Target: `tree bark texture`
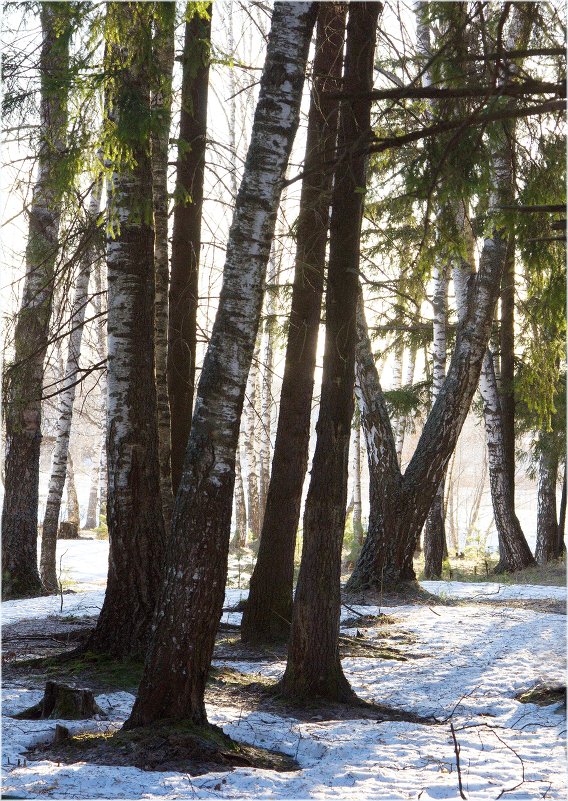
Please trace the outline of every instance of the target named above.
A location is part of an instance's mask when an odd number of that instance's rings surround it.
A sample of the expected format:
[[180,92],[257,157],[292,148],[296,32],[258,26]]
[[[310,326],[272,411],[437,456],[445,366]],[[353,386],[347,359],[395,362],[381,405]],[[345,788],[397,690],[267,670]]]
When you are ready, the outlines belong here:
[[[433,346],[432,357],[433,369],[432,402],[434,402],[444,382],[446,367],[446,350],[447,298],[448,284],[446,267],[437,262],[433,270]],[[434,501],[429,511],[424,531],[424,575],[426,579],[436,579],[442,576],[442,566],[446,544],[444,506],[445,480],[443,476],[438,487]]]
[[362,545],[363,539],[362,512],[361,473],[361,428],[358,414],[356,410],[354,417],[356,421],[356,426],[354,436],[353,487],[353,532],[354,542],[359,545]]
[[155,368],[158,411],[158,429],[161,499],[165,525],[168,530],[173,504],[171,473],[171,428],[167,373],[169,261],[168,256],[168,165],[172,94],[172,76],[175,52],[175,2],[160,2],[156,7],[152,48],[152,58],[155,66],[156,78],[151,95],[153,113],[155,121],[152,133],[151,154],[154,233],[155,297]]
[[60,172],[64,159],[68,113],[67,106],[71,4],[46,2],[41,4],[40,12],[42,41],[39,61],[40,93],[39,145],[37,170],[29,214],[29,226],[25,260],[26,269],[22,299],[16,322],[14,363],[6,369],[4,391],[4,415],[6,431],[5,468],[5,491],[2,517],[2,599],[31,597],[44,593],[38,570],[37,555],[39,469],[41,434],[41,402],[45,355],[48,342],[56,267],[64,172]]
[[510,239],[508,243],[508,248],[501,288],[500,307],[499,349],[500,357],[500,397],[503,433],[503,445],[504,457],[507,464],[506,472],[510,486],[511,495],[514,503],[515,493],[515,417],[514,372],[515,361],[514,346],[515,295],[515,254],[514,241]]
[[172,488],[175,497],[180,482],[191,425],[194,395],[197,339],[196,332],[199,268],[207,122],[207,111],[211,30],[211,4],[208,15],[202,18],[197,11],[185,25],[185,37],[182,58],[183,69],[181,95],[180,127],[172,239],[169,307],[167,373],[171,422],[171,462]]
[[541,452],[539,460],[538,485],[537,535],[535,557],[538,564],[545,564],[557,557],[558,523],[556,503],[556,489],[558,470],[558,456],[554,448],[546,448],[546,435],[540,437],[541,447]]
[[259,528],[261,533],[265,511],[270,475],[272,396],[272,386],[274,355],[274,340],[276,301],[275,294],[277,290],[278,272],[275,249],[273,244],[269,265],[267,278],[268,290],[266,294],[265,313],[265,332],[261,402],[259,472]]
[[564,464],[561,497],[558,521],[558,529],[556,550],[555,554],[557,557],[561,557],[565,550],[565,543],[564,539],[565,535],[566,510],[567,504],[567,486],[566,461]]
[[88,649],[118,656],[144,653],[149,641],[152,617],[161,580],[165,535],[160,499],[156,391],[154,368],[154,234],[150,224],[152,209],[152,180],[148,135],[141,136],[132,118],[133,106],[142,120],[150,111],[150,80],[147,54],[151,39],[151,7],[143,3],[109,3],[107,15],[117,37],[107,49],[110,70],[117,64],[124,65],[108,89],[108,105],[122,144],[131,150],[135,164],[117,164],[112,177],[110,209],[120,223],[114,238],[109,236],[107,247],[108,297],[107,438],[109,566],[106,594],[99,618],[88,645]]
[[135,704],[127,727],[144,725],[160,719],[188,719],[199,725],[206,723],[204,692],[224,598],[234,482],[235,457],[245,390],[261,314],[265,277],[283,182],[298,122],[309,45],[316,14],[315,3],[276,2],[273,9],[272,22],[249,149],[229,235],[220,302],[201,373],[183,474],[174,509],[171,537],[162,591],[154,622],[154,635]]
[[[364,191],[366,180],[366,160],[364,155],[346,156],[336,169],[330,226],[330,246],[326,298],[326,333],[317,439],[304,515],[302,556],[294,603],[287,665],[282,681],[282,691],[296,702],[305,702],[319,696],[337,701],[348,701],[355,696],[342,670],[339,654],[341,548],[344,534],[348,470],[348,457],[353,411],[353,401],[360,238]],[[354,3],[349,6],[343,87],[346,93],[366,95],[372,89],[374,54],[378,18],[383,6],[379,3]],[[370,118],[371,104],[368,99],[341,103],[339,119],[338,149],[346,154],[371,134]]]
[[258,541],[261,533],[260,523],[259,462],[256,445],[259,439],[260,420],[258,411],[260,390],[259,385],[259,368],[261,337],[257,336],[250,370],[248,378],[247,389],[245,397],[245,409],[244,413],[246,426],[245,453],[247,472],[248,532],[250,541]]
[[240,447],[237,447],[235,458],[235,488],[234,492],[235,500],[235,544],[240,548],[246,547],[247,543],[247,517],[245,496],[241,465]]
[[318,335],[319,331],[331,194],[332,174],[321,169],[322,162],[336,146],[338,102],[329,99],[328,94],[336,90],[342,73],[346,10],[346,4],[327,3],[319,5],[314,62],[314,81],[308,119],[305,159],[305,177],[302,184],[297,231],[295,269],[279,413],[269,487],[257,560],[251,577],[248,601],[242,617],[241,636],[244,641],[285,640],[289,637],[293,598],[294,553],[301,506],[302,493],[308,460],[311,408]]
[[102,189],[102,180],[96,179],[86,217],[87,237],[84,251],[79,264],[79,269],[75,285],[73,305],[70,319],[71,333],[69,339],[67,359],[63,383],[58,400],[58,416],[56,440],[42,530],[40,565],[41,579],[46,590],[50,592],[58,592],[56,557],[56,545],[59,517],[63,491],[66,479],[69,454],[69,444],[73,412],[73,406],[76,394],[84,319],[89,296],[88,291],[92,265],[97,258],[96,245],[93,241],[97,234],[96,222],[99,215]]

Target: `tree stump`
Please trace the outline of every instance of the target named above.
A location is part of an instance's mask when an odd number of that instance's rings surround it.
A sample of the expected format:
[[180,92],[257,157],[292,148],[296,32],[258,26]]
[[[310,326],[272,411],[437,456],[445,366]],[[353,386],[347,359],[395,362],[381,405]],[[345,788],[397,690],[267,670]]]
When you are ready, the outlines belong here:
[[79,527],[76,522],[68,521],[62,521],[59,526],[58,539],[77,539],[79,535]]
[[88,719],[96,717],[106,717],[105,713],[97,705],[92,691],[84,688],[77,688],[51,681],[47,681],[43,699],[37,704],[12,717],[20,719],[64,719],[68,720],[81,719]]

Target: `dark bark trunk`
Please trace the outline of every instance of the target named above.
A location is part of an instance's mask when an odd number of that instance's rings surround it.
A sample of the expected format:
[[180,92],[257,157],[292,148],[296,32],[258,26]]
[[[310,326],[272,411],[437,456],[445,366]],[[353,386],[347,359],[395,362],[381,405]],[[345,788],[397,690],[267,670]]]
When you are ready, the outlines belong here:
[[[105,600],[87,649],[119,656],[144,653],[149,643],[151,621],[161,581],[165,536],[160,497],[156,392],[154,364],[154,234],[151,226],[152,178],[147,137],[139,135],[133,115],[133,108],[146,120],[150,111],[150,78],[147,54],[151,39],[151,7],[148,3],[109,3],[108,12],[117,32],[117,42],[107,47],[107,65],[115,76],[107,94],[108,106],[122,143],[132,149],[135,165],[116,164],[112,179],[111,209],[120,221],[120,231],[107,244],[108,300],[108,353],[107,384],[108,396],[107,441],[109,568]],[[117,72],[116,65],[127,63]]]
[[228,241],[220,302],[201,373],[182,479],[174,508],[170,545],[162,592],[154,622],[154,635],[136,701],[127,727],[141,726],[162,719],[187,719],[199,725],[206,724],[204,693],[224,598],[234,482],[235,457],[245,390],[261,313],[266,271],[283,182],[298,122],[309,45],[316,14],[316,3],[275,3],[252,135]]
[[341,75],[346,6],[330,3],[321,6],[317,28],[314,67],[315,81],[308,119],[305,165],[308,174],[303,182],[298,223],[296,261],[285,363],[271,476],[257,561],[251,579],[248,601],[243,614],[241,636],[244,641],[287,639],[291,623],[295,542],[299,522],[302,492],[307,468],[315,361],[320,318],[332,177],[329,172],[323,173],[317,168],[335,146],[337,133],[337,102],[328,100],[325,94],[334,91]]
[[[342,670],[339,653],[341,551],[344,531],[347,488],[349,444],[353,411],[353,402],[360,237],[366,170],[365,156],[347,156],[371,134],[370,119],[371,104],[368,99],[342,103],[340,108],[338,146],[344,157],[336,169],[330,226],[330,246],[326,298],[326,332],[320,408],[317,426],[317,440],[304,516],[302,556],[294,603],[287,664],[281,685],[283,693],[298,702],[312,701],[314,695],[336,701],[352,701],[354,694]],[[382,7],[380,3],[353,3],[349,7],[343,88],[354,97],[368,93],[373,86],[373,62],[378,17]]]
[[65,158],[70,26],[70,3],[42,3],[40,11],[42,38],[39,68],[41,96],[37,174],[29,215],[29,229],[26,253],[26,274],[21,306],[16,321],[14,362],[5,371],[4,400],[4,414],[6,430],[5,491],[2,515],[2,599],[32,597],[44,593],[38,570],[37,552],[39,469],[41,434],[41,403],[44,363],[49,334],[61,210],[62,186],[61,165]]
[[424,539],[424,578],[429,579],[439,579],[442,574],[442,564],[447,552],[445,534],[444,495],[444,480],[442,480],[428,514]]
[[208,8],[209,18],[203,18],[196,12],[185,25],[185,39],[182,59],[183,67],[178,158],[171,253],[167,365],[169,398],[171,419],[171,457],[172,487],[174,496],[178,490],[191,426],[195,381],[196,339],[196,324],[198,300],[198,287],[206,140],[211,28],[211,4]]
[[542,448],[539,463],[538,498],[537,525],[537,534],[535,555],[536,561],[540,564],[544,564],[556,558],[558,539],[558,524],[556,502],[556,490],[558,467],[558,455],[553,448],[547,448],[546,435],[540,439]]

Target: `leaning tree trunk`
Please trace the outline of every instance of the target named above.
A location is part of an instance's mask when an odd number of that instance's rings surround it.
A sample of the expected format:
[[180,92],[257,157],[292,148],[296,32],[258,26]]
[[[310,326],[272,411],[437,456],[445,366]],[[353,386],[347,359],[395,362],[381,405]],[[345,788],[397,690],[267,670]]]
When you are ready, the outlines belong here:
[[330,226],[330,246],[326,298],[326,332],[320,406],[317,427],[317,439],[304,515],[302,556],[294,603],[287,665],[281,684],[283,693],[297,703],[311,702],[317,696],[337,701],[349,701],[355,696],[342,670],[339,653],[341,551],[344,532],[348,471],[348,457],[353,405],[356,330],[355,321],[357,304],[361,225],[366,174],[365,154],[352,155],[356,145],[360,146],[371,134],[370,118],[371,102],[368,95],[373,85],[373,66],[377,24],[382,4],[361,2],[349,5],[343,91],[358,99],[341,103],[339,120],[338,151],[342,157],[336,169]]
[[151,225],[152,178],[147,135],[141,138],[133,108],[143,121],[150,112],[150,79],[147,49],[151,40],[151,4],[114,2],[109,4],[107,13],[115,38],[107,49],[107,68],[114,73],[113,82],[108,88],[108,106],[122,144],[132,150],[133,161],[115,165],[112,177],[110,214],[117,214],[121,228],[107,245],[108,299],[108,359],[107,376],[108,408],[107,425],[109,564],[106,594],[97,625],[88,643],[88,649],[118,656],[143,653],[148,645],[153,612],[161,580],[165,537],[161,505],[156,501],[160,496],[153,330],[154,326],[154,237]]
[[305,175],[302,185],[297,231],[296,257],[286,354],[272,467],[258,556],[250,582],[249,597],[242,617],[241,636],[244,641],[285,640],[289,636],[293,597],[294,554],[309,447],[311,408],[323,286],[332,176],[329,171],[322,171],[321,165],[334,149],[337,135],[337,102],[328,97],[341,77],[346,5],[327,3],[319,6],[314,63],[314,81],[308,119],[305,159]]
[[539,462],[538,495],[537,528],[537,533],[535,557],[538,564],[545,564],[557,557],[558,524],[556,502],[556,489],[558,470],[558,456],[553,446],[547,448],[546,435],[540,437],[541,451]]
[[169,137],[171,121],[172,79],[175,51],[175,21],[176,13],[175,2],[160,2],[156,7],[156,17],[154,23],[154,39],[152,45],[152,57],[156,72],[155,84],[152,89],[152,106],[156,122],[152,134],[152,190],[154,233],[155,299],[155,367],[157,402],[161,499],[165,525],[168,530],[173,504],[170,451],[171,442],[170,410],[167,377],[169,263],[168,258],[168,174]]
[[76,284],[70,321],[71,327],[63,385],[59,397],[59,413],[56,439],[42,532],[40,564],[41,578],[45,588],[50,592],[58,592],[58,586],[56,560],[56,543],[61,502],[66,479],[73,408],[76,393],[85,313],[88,302],[88,290],[92,264],[96,257],[96,245],[93,240],[97,233],[97,219],[99,215],[102,189],[102,181],[98,178],[94,186],[86,219],[86,242],[84,253],[81,259]]
[[[206,141],[212,6],[208,5],[204,17],[196,9],[185,25],[185,36],[182,60],[183,65],[179,139],[171,253],[171,274],[170,278],[167,369],[171,424],[171,469],[173,494],[177,493],[181,478],[192,418],[195,380],[197,336],[197,316],[199,281],[199,268]],[[189,3],[187,13],[194,4]]]
[[298,123],[309,46],[316,13],[316,3],[276,3],[274,9],[260,91],[243,177],[230,230],[219,306],[201,374],[182,480],[173,510],[171,540],[162,591],[154,622],[154,634],[136,701],[127,727],[141,726],[162,719],[183,719],[205,725],[204,691],[213,653],[215,634],[222,611],[226,578],[234,478],[235,457],[245,390],[261,313],[266,271],[284,177]]
[[14,361],[6,370],[4,380],[4,415],[6,431],[5,464],[5,491],[2,515],[2,599],[30,597],[44,593],[38,572],[37,553],[39,466],[41,435],[41,402],[45,355],[48,343],[63,191],[66,133],[68,114],[67,106],[71,3],[44,2],[40,7],[42,38],[39,67],[40,91],[39,149],[37,171],[29,215],[29,230],[26,251],[26,270],[21,307],[17,315],[14,343],[15,348]]
[[[434,266],[433,277],[434,286],[433,303],[433,370],[432,401],[434,402],[444,382],[446,366],[446,343],[447,297],[448,285],[446,268],[438,263]],[[444,512],[445,475],[440,482],[432,505],[429,511],[424,531],[424,575],[426,579],[436,579],[441,577],[446,540]]]

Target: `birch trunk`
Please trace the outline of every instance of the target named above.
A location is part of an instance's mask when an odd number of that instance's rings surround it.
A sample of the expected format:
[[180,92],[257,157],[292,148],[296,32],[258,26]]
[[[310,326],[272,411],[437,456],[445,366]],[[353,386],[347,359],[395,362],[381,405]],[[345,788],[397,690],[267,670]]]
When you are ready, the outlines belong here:
[[56,560],[56,543],[60,510],[69,457],[69,442],[71,430],[74,402],[76,394],[85,313],[88,302],[88,291],[92,265],[96,258],[96,244],[92,241],[97,234],[97,220],[99,216],[102,190],[102,181],[97,179],[92,194],[86,219],[88,243],[81,259],[75,286],[74,297],[70,320],[71,333],[69,339],[68,351],[63,383],[59,398],[58,418],[56,439],[42,531],[40,566],[41,579],[46,590],[55,593],[59,591]]
[[556,502],[556,488],[558,472],[558,456],[553,447],[547,447],[546,436],[541,436],[541,452],[539,462],[538,491],[537,532],[535,559],[540,564],[545,564],[555,558],[557,554],[558,524]]
[[94,530],[98,523],[97,514],[99,506],[99,497],[101,451],[106,447],[103,436],[98,452],[98,458],[94,462],[91,471],[89,494],[85,527],[86,530]]
[[75,480],[74,463],[69,450],[68,457],[66,482],[67,496],[67,522],[71,524],[76,531],[77,535],[80,527],[80,511]]
[[248,372],[250,368],[261,313],[265,276],[282,186],[298,122],[309,44],[316,13],[315,3],[276,3],[274,9],[252,134],[230,233],[219,306],[201,374],[182,480],[174,508],[171,539],[163,587],[154,622],[154,634],[135,704],[127,727],[141,726],[160,719],[189,720],[197,724],[206,724],[204,693],[224,598],[234,482],[235,455]]
[[244,485],[242,476],[240,450],[238,446],[235,458],[235,531],[235,539],[237,547],[242,548],[246,547],[247,543],[247,519],[245,498]]
[[[348,470],[348,457],[353,405],[356,331],[355,320],[357,303],[361,224],[366,176],[366,159],[364,155],[351,155],[356,145],[370,136],[371,101],[367,98],[342,102],[339,119],[338,151],[345,156],[336,168],[330,227],[330,245],[326,299],[326,331],[320,408],[317,426],[317,439],[304,515],[302,556],[295,596],[286,670],[281,683],[283,693],[297,703],[311,702],[317,696],[337,701],[349,701],[355,696],[342,670],[339,654],[341,552],[344,532]],[[354,97],[368,95],[373,85],[373,62],[378,19],[382,4],[361,2],[349,5],[343,89]]]
[[40,84],[40,107],[38,164],[29,215],[29,227],[26,251],[26,271],[21,306],[16,320],[14,361],[5,371],[4,414],[6,430],[5,461],[5,491],[2,515],[2,599],[32,597],[44,593],[38,570],[37,551],[39,473],[41,433],[41,402],[45,355],[48,342],[63,190],[60,169],[65,154],[68,113],[67,106],[71,4],[46,2],[40,5],[41,33],[42,38],[39,64]]
[[327,95],[337,89],[342,69],[346,11],[346,4],[326,3],[319,6],[314,63],[314,80],[308,118],[305,163],[306,175],[302,183],[297,232],[295,267],[285,362],[271,476],[257,561],[251,578],[249,596],[242,618],[241,636],[244,641],[285,640],[289,636],[292,607],[295,545],[308,460],[311,410],[317,345],[320,321],[332,180],[331,172],[322,170],[322,163],[336,146],[338,102]]
[[245,412],[246,427],[245,454],[247,469],[248,530],[251,541],[258,541],[261,533],[260,523],[259,464],[256,446],[259,439],[258,433],[260,427],[257,413],[258,383],[260,348],[260,337],[257,337],[248,379]]
[[172,94],[172,75],[175,52],[175,2],[160,2],[156,7],[152,48],[152,57],[158,77],[152,92],[152,106],[156,122],[152,134],[152,154],[151,159],[154,232],[155,302],[155,368],[158,420],[158,433],[161,499],[165,526],[168,531],[173,504],[171,472],[171,425],[167,378],[168,314],[169,263],[168,256],[168,165]]
[[[438,263],[434,266],[433,275],[433,350],[432,357],[433,369],[432,402],[434,402],[442,387],[445,378],[446,364],[446,335],[448,282],[446,268]],[[446,548],[445,520],[444,511],[445,475],[440,482],[431,508],[428,515],[424,531],[424,575],[426,579],[436,579],[441,577],[443,560]]]
[[356,424],[354,440],[354,468],[353,491],[353,532],[354,542],[359,545],[362,545],[363,539],[362,512],[361,477],[361,439],[360,435],[361,429],[358,413],[355,414]]
[[108,364],[107,373],[108,409],[107,422],[109,567],[106,594],[97,625],[88,643],[88,649],[117,656],[145,653],[150,637],[150,626],[161,579],[165,537],[161,505],[155,501],[160,497],[156,394],[154,367],[154,238],[151,224],[152,181],[148,136],[141,136],[133,112],[147,120],[150,110],[150,80],[147,54],[151,39],[151,5],[116,2],[108,5],[107,17],[114,37],[107,50],[108,70],[121,66],[108,90],[108,106],[122,144],[132,149],[133,163],[119,164],[112,175],[111,214],[113,208],[120,226],[114,239],[109,237],[107,245],[108,299]]
[[[403,371],[404,349],[404,344],[401,339],[395,350],[395,360],[393,368],[393,389],[401,389],[403,385]],[[404,445],[405,422],[403,414],[398,414],[393,422],[393,426],[395,434],[395,444],[398,464],[401,465],[403,445]]]
[[557,541],[555,554],[558,558],[562,556],[565,550],[565,544],[564,540],[567,502],[567,486],[566,461],[564,464],[562,486],[558,525]]
[[199,268],[206,141],[212,6],[208,5],[208,15],[202,18],[196,10],[185,25],[185,35],[182,59],[183,69],[181,95],[180,127],[172,239],[167,366],[169,398],[171,417],[171,468],[174,497],[179,487],[192,420],[195,380],[197,336],[196,332],[199,283]]
[[273,247],[269,264],[268,279],[269,289],[267,293],[266,304],[265,345],[263,363],[262,398],[260,428],[260,462],[259,485],[259,534],[262,530],[270,477],[271,431],[272,399],[272,387],[275,315],[275,293],[277,288],[278,274],[275,251]]

